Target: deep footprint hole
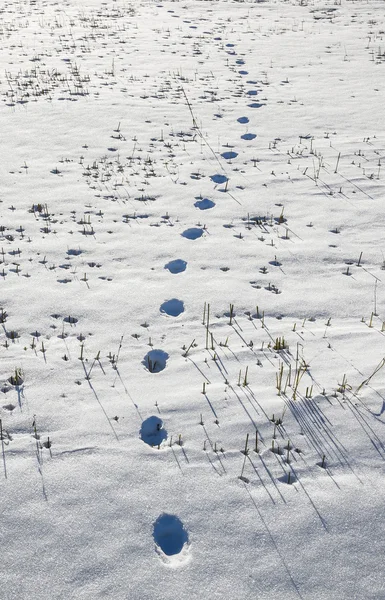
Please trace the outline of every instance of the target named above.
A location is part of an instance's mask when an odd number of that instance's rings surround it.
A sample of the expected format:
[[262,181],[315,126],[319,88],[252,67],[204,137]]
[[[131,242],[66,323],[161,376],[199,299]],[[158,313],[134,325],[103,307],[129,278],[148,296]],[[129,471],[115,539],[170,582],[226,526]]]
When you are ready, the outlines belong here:
[[215,207],[216,203],[209,199],[205,198],[203,199],[198,201],[194,203],[194,206],[200,210],[207,210],[212,208]]
[[187,262],[181,259],[177,259],[171,261],[166,264],[164,268],[169,270],[169,272],[173,274],[177,274],[182,272],[186,270],[187,264]]
[[158,548],[160,548],[162,552],[168,556],[173,556],[180,553],[185,545],[188,544],[188,534],[182,522],[177,516],[164,513],[154,522],[153,534],[154,540]]
[[211,176],[210,177],[210,178],[214,183],[219,184],[223,184],[227,182],[228,180],[227,176],[226,176],[222,174],[216,174]]
[[160,312],[168,315],[174,317],[176,317],[183,313],[185,309],[184,308],[184,302],[178,299],[174,298],[164,302],[160,307]]
[[141,423],[142,425],[140,431],[140,439],[144,442],[152,447],[154,446],[158,446],[167,439],[167,432],[163,426],[163,420],[156,416],[151,416]]
[[167,359],[170,358],[168,354],[162,350],[158,349],[154,349],[147,353],[142,362],[146,368],[150,373],[158,373],[166,368]]
[[229,151],[222,153],[220,156],[226,160],[230,160],[235,159],[238,155],[239,154],[233,151]]
[[203,235],[203,229],[201,228],[196,227],[194,228],[190,228],[185,230],[181,235],[185,238],[191,240],[195,240],[199,238]]

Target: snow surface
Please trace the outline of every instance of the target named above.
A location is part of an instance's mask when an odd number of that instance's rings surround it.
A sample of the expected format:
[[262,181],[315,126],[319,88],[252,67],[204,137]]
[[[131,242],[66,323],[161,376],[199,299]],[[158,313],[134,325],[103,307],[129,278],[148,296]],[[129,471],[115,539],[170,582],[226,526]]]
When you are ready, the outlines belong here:
[[105,0],[3,0],[0,8],[1,238],[0,269],[1,439],[1,599],[226,600],[278,600],[383,599],[385,422],[384,343],[384,174],[385,10],[381,0],[270,0],[263,2],[224,0]]

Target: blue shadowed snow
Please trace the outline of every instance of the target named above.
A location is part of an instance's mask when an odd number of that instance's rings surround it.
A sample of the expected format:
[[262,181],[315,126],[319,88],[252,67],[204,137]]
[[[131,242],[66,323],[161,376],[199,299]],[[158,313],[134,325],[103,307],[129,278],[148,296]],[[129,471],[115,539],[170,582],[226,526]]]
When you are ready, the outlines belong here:
[[142,441],[151,446],[156,446],[160,445],[163,441],[167,439],[167,431],[163,427],[163,422],[159,417],[155,416],[151,416],[141,423],[142,425],[140,431],[140,437]]
[[158,373],[166,368],[166,364],[169,357],[168,353],[167,353],[162,350],[158,349],[154,349],[147,353],[142,363],[147,369],[151,373]]
[[195,240],[199,238],[203,235],[203,229],[201,228],[196,227],[194,228],[190,228],[185,230],[181,235],[183,237],[190,240]]
[[177,516],[164,513],[158,517],[158,518],[154,524],[153,535],[155,543],[166,555],[170,556],[178,554],[182,551],[184,545],[188,543],[188,534],[179,518]]
[[225,160],[230,160],[236,158],[238,155],[239,154],[233,151],[229,151],[221,154],[222,158],[227,159]]
[[171,261],[166,264],[164,268],[169,270],[172,274],[176,274],[185,271],[187,266],[187,262],[181,259],[177,259]]
[[160,307],[160,312],[164,313],[170,316],[176,317],[183,313],[184,311],[184,302],[178,299],[174,298],[164,302]]
[[222,184],[229,180],[228,179],[225,175],[220,174],[216,174],[212,176],[210,176],[210,178],[213,182],[217,184]]
[[201,210],[205,210],[213,208],[216,204],[212,201],[206,198],[205,199],[199,200],[196,202],[194,204],[195,207]]

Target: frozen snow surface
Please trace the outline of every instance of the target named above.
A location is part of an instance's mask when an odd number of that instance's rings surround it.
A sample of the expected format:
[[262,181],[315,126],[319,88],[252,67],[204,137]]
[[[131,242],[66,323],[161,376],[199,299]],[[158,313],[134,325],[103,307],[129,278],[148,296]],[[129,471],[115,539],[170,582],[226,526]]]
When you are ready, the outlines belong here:
[[3,0],[0,9],[0,109],[1,179],[0,202],[0,411],[1,599],[6,600],[175,600],[384,600],[385,421],[384,182],[385,13],[383,0],[269,0],[265,2],[225,0],[105,0]]

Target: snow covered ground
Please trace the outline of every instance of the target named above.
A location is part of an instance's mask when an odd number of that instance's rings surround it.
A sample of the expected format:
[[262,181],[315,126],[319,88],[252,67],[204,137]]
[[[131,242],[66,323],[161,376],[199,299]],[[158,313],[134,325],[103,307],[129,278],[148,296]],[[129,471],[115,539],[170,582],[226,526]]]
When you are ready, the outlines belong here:
[[0,102],[1,148],[0,239],[1,599],[227,600],[278,600],[383,599],[385,429],[384,174],[385,11],[382,0],[238,2],[234,0],[137,1],[117,0],[4,0],[0,8]]

